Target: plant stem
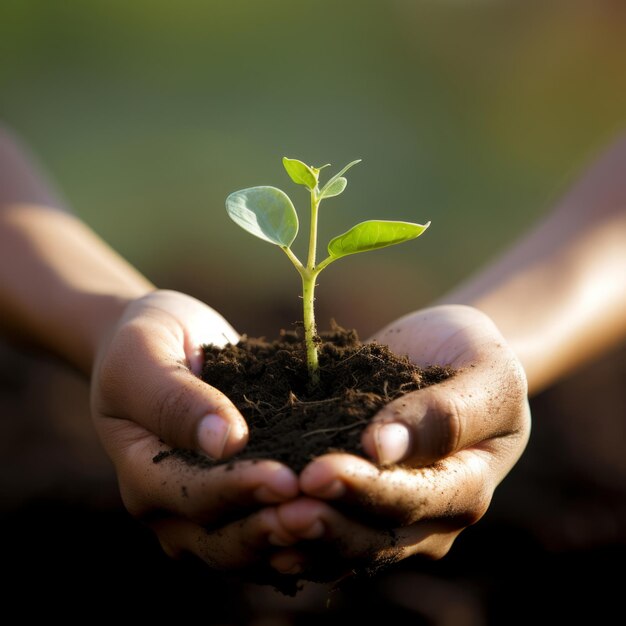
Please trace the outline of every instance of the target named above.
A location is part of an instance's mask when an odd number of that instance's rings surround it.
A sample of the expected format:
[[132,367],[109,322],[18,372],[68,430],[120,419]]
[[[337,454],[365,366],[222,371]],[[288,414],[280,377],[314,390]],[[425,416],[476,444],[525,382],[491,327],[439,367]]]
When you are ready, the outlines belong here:
[[307,267],[305,267],[288,247],[282,247],[282,249],[291,261],[300,275],[302,280],[303,318],[305,338],[304,338],[308,373],[310,385],[313,387],[319,383],[319,369],[318,354],[316,344],[316,328],[314,312],[314,299],[315,282],[319,271],[315,269],[311,270]]
[[303,315],[307,366],[310,385],[314,387],[319,383],[319,365],[316,338],[317,333],[316,328],[314,312],[314,297],[315,283],[317,272],[309,272],[308,269],[301,273],[302,279],[303,301]]
[[315,268],[317,240],[318,212],[318,188],[310,189],[311,199],[310,234],[307,264],[304,272],[301,271],[303,292],[303,316],[307,365],[310,385],[314,387],[319,383],[319,365],[316,341],[317,337],[314,309],[314,301],[315,281],[318,273]]

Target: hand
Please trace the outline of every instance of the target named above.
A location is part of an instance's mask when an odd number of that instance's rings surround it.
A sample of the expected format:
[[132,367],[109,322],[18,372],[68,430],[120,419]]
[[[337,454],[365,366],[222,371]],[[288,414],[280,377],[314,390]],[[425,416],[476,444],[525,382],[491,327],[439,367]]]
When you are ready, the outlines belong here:
[[327,454],[311,462],[300,475],[300,490],[307,495],[277,506],[278,519],[287,534],[298,539],[271,557],[271,563],[279,572],[294,573],[301,570],[306,578],[332,580],[358,568],[369,569],[416,554],[438,559],[446,554],[462,529],[480,519],[487,509],[495,488],[522,454],[530,432],[530,416],[526,395],[526,379],[520,364],[491,320],[474,308],[462,306],[442,306],[425,309],[398,320],[375,335],[374,339],[409,357],[419,365],[449,365],[458,370],[455,376],[437,385],[407,394],[384,407],[364,432],[362,442],[364,451],[384,469],[363,458],[345,454]]
[[297,477],[290,469],[272,460],[200,469],[171,456],[156,464],[153,460],[156,455],[173,447],[198,450],[215,459],[227,458],[245,446],[248,432],[244,419],[227,397],[198,378],[202,362],[201,343],[223,344],[239,340],[237,334],[218,313],[191,297],[171,291],[156,291],[130,303],[119,321],[101,343],[92,378],[92,412],[97,431],[116,468],[123,500],[129,512],[145,521],[154,529],[164,550],[173,557],[186,551],[195,554],[217,569],[245,571],[255,569],[271,546],[289,541],[278,521],[275,507],[268,506],[292,499],[298,492]]

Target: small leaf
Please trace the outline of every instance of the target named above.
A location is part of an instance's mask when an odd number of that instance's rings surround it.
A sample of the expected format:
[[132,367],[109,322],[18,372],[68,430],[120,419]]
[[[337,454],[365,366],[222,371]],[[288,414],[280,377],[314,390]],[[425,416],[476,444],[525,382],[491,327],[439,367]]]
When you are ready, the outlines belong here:
[[320,192],[320,196],[324,195],[327,189],[332,186],[335,182],[337,180],[349,169],[355,165],[361,162],[361,158],[353,161],[348,164],[336,174],[328,180]]
[[280,189],[269,186],[258,186],[237,191],[229,195],[226,200],[226,208],[229,215],[240,227],[261,239],[282,247],[289,247],[293,242],[297,234],[299,225],[296,211],[289,197]]
[[316,187],[318,178],[313,168],[310,167],[301,161],[294,159],[283,157],[283,164],[285,169],[291,178],[296,184],[300,184],[312,189]]
[[381,248],[401,243],[415,238],[422,234],[428,227],[430,223],[423,225],[408,222],[376,220],[371,220],[358,224],[345,233],[334,238],[328,243],[328,251],[331,257],[335,259],[352,254]]
[[311,168],[317,177],[319,177],[319,172],[323,169],[327,167],[329,167],[332,165],[329,163],[319,167],[311,167]]
[[343,177],[340,177],[335,180],[329,185],[325,186],[323,191],[320,193],[319,200],[337,196],[341,194],[345,189],[347,185],[347,179]]

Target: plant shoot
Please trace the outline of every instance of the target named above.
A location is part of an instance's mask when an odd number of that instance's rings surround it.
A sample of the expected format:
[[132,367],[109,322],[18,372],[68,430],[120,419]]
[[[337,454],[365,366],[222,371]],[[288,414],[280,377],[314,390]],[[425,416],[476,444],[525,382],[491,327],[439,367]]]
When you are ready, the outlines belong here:
[[306,261],[301,261],[290,248],[298,233],[299,227],[298,215],[290,198],[280,189],[270,186],[259,186],[236,191],[226,198],[226,208],[229,215],[240,227],[259,238],[278,246],[283,250],[300,275],[302,283],[303,317],[307,365],[310,383],[315,386],[319,381],[319,371],[316,328],[314,309],[314,294],[317,276],[329,265],[338,259],[348,255],[394,245],[416,238],[428,228],[430,221],[424,225],[402,221],[370,220],[357,224],[346,232],[330,240],[327,247],[328,256],[318,263],[316,259],[318,220],[318,211],[322,201],[339,195],[346,189],[347,180],[343,175],[361,160],[352,161],[320,187],[319,178],[320,171],[328,165],[317,168],[307,165],[300,160],[283,157],[283,166],[294,183],[305,186],[310,191],[310,210],[311,214],[308,253]]

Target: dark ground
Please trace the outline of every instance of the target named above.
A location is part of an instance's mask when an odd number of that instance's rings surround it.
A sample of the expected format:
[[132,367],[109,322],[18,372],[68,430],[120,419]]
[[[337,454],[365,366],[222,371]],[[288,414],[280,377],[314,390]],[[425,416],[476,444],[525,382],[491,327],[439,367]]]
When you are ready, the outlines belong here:
[[391,623],[467,626],[545,623],[613,623],[623,612],[622,569],[626,554],[626,390],[623,383],[626,366],[626,346],[533,401],[533,432],[527,453],[497,491],[486,518],[462,534],[446,559],[429,563],[409,559],[370,581],[354,581],[330,595],[324,586],[310,586],[293,601],[271,590],[228,581],[192,563],[175,563],[163,556],[151,534],[130,519],[120,505],[112,471],[90,429],[84,383],[55,364],[23,357],[3,347],[0,351],[0,516],[3,540],[2,559],[4,573],[1,594],[4,611],[18,610],[21,622],[33,617],[85,622],[110,613],[158,622],[194,616],[205,624],[254,624],[260,626],[298,624],[338,624],[379,615]]

